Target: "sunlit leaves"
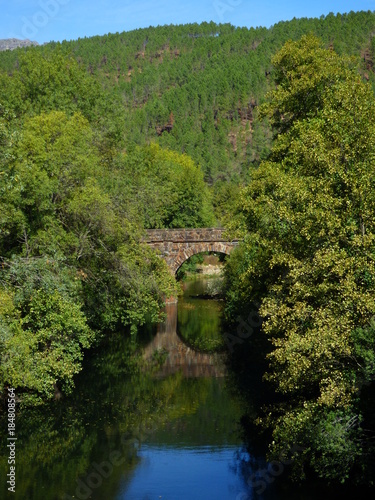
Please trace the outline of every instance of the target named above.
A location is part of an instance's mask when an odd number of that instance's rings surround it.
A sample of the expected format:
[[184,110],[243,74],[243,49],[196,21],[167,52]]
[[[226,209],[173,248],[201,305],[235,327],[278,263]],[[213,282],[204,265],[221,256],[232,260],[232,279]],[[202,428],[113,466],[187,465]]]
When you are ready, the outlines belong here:
[[[251,300],[252,294],[262,298],[260,313],[265,319],[262,327],[274,347],[269,355],[270,369],[266,376],[287,399],[290,410],[283,409],[279,418],[269,422],[274,431],[275,449],[284,440],[306,444],[310,450],[305,457],[321,475],[345,479],[358,452],[357,441],[360,431],[352,429],[346,434],[354,453],[344,470],[328,469],[336,454],[337,461],[345,449],[342,438],[345,430],[336,418],[341,411],[343,421],[356,412],[362,384],[369,382],[373,372],[372,318],[375,314],[374,296],[375,292],[375,219],[375,99],[369,86],[362,83],[349,61],[326,49],[314,37],[308,36],[297,42],[288,42],[274,58],[278,87],[270,95],[270,101],[264,108],[278,133],[270,158],[254,172],[247,188],[242,192],[237,216],[233,223],[245,235],[245,248],[252,254],[242,272],[241,299]],[[327,446],[313,430],[326,418]],[[319,456],[324,457],[318,466]]]
[[206,227],[212,225],[214,221],[212,210],[210,193],[203,179],[203,174],[201,170],[188,155],[178,153],[162,148],[155,144],[141,148],[133,148],[125,155],[121,155],[117,161],[116,170],[113,174],[117,180],[113,190],[123,210],[133,211],[134,215],[145,228]]
[[26,113],[34,115],[55,110],[62,110],[71,114],[79,110],[87,117],[92,116],[97,102],[101,94],[100,88],[97,82],[88,75],[84,68],[80,67],[76,60],[63,54],[60,50],[56,49],[53,53],[46,55],[41,54],[39,50],[30,50],[20,56],[17,69],[10,75],[0,72],[0,79],[2,83],[0,93],[0,100],[8,107],[18,115]]

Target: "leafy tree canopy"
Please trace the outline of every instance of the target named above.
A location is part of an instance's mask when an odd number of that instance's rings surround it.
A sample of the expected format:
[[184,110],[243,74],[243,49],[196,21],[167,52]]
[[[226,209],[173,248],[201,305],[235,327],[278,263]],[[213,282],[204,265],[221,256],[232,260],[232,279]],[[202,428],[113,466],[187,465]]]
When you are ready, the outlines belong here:
[[211,205],[211,196],[208,188],[204,181],[202,171],[189,156],[161,148],[156,144],[142,147],[130,147],[128,153],[119,155],[115,163],[115,168],[108,180],[111,184],[110,190],[116,193],[116,198],[124,211],[131,210],[134,216],[144,228],[210,227],[214,222]]
[[228,271],[228,283],[234,276],[234,287],[229,284],[229,308],[235,311],[237,302],[257,298],[261,300],[260,314],[265,318],[263,329],[274,346],[269,356],[270,368],[266,376],[286,398],[286,403],[266,420],[273,430],[274,450],[280,451],[286,443],[297,443],[307,449],[295,463],[295,468],[307,463],[323,477],[344,480],[353,470],[364,447],[369,453],[370,441],[364,440],[361,410],[361,388],[370,382],[373,370],[375,340],[373,333],[375,270],[374,262],[375,212],[375,100],[371,87],[364,83],[348,61],[326,49],[313,36],[307,36],[296,42],[288,42],[273,59],[278,83],[262,111],[272,119],[277,136],[270,158],[252,173],[250,183],[241,193],[235,227],[245,236],[244,244]]

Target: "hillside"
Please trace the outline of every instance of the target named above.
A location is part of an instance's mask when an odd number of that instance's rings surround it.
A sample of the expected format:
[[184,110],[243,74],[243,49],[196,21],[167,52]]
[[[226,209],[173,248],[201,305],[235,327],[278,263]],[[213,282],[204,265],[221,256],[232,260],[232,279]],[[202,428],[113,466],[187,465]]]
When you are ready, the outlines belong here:
[[[318,19],[295,19],[289,22],[281,22],[270,28],[237,28],[228,24],[220,25],[209,23],[158,27],[81,39],[71,42],[53,43],[30,49],[46,55],[58,51],[72,54],[79,62],[105,89],[108,100],[115,102],[116,115],[109,118],[125,145],[130,142],[142,144],[154,141],[165,147],[188,154],[201,165],[206,181],[210,184],[231,180],[237,183],[245,178],[250,165],[257,165],[270,149],[271,135],[266,123],[260,123],[257,117],[257,107],[272,86],[271,56],[289,39],[297,40],[304,34],[311,32],[321,38],[326,45],[339,53],[357,57],[359,68],[365,79],[374,82],[373,63],[374,56],[375,12],[364,12],[323,16]],[[0,53],[0,67],[9,72],[16,68],[21,51]]]

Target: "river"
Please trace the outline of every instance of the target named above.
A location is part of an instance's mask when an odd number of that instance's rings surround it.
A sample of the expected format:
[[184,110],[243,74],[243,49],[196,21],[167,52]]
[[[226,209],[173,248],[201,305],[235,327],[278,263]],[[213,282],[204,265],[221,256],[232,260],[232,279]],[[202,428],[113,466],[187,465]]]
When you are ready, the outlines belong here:
[[[76,390],[71,396],[40,408],[18,410],[17,425],[16,494],[8,494],[4,481],[0,487],[0,497],[27,500],[63,500],[78,499],[117,500],[247,500],[254,498],[285,499],[335,498],[325,489],[326,496],[312,487],[301,489],[284,483],[288,473],[288,464],[280,462],[267,464],[261,453],[251,454],[243,442],[244,419],[251,411],[251,405],[237,385],[238,375],[229,374],[222,352],[210,352],[220,340],[222,302],[196,297],[204,294],[209,281],[189,283],[178,303],[166,305],[166,322],[143,332],[142,349],[123,335],[114,335],[101,347],[90,353],[78,378]],[[6,468],[6,453],[3,446],[0,465],[2,473]],[[194,346],[200,342],[203,350],[198,352]],[[143,359],[143,369],[138,368]]]

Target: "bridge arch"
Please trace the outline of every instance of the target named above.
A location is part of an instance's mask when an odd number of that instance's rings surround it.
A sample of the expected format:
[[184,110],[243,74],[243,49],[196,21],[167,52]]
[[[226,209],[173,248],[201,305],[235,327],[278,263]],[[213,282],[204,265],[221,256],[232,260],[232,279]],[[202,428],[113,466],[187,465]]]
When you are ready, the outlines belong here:
[[224,254],[229,255],[233,248],[224,244],[220,242],[214,243],[209,244],[197,245],[192,245],[188,247],[178,254],[174,262],[170,268],[173,273],[176,274],[181,265],[194,255],[205,252],[211,252],[220,253]]
[[182,264],[193,255],[204,252],[217,252],[229,255],[233,249],[238,244],[238,240],[228,240],[225,236],[225,229],[221,228],[201,228],[199,229],[174,229],[152,230],[147,230],[146,242],[149,246],[160,251],[161,256],[167,263],[169,268],[174,275]]

